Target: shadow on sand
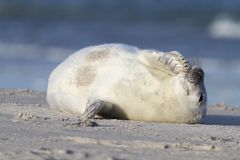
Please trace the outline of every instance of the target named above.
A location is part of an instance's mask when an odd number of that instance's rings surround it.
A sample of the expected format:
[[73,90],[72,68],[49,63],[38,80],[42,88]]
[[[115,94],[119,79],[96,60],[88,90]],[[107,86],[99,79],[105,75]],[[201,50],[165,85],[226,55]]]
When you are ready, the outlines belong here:
[[240,116],[226,115],[213,115],[209,114],[211,115],[206,115],[206,116],[203,121],[204,124],[211,125],[227,125],[240,126]]

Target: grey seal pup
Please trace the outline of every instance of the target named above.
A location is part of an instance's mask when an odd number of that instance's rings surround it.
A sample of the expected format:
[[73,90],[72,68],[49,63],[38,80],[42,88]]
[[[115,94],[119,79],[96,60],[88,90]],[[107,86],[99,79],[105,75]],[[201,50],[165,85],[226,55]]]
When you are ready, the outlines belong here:
[[191,65],[178,51],[164,52],[155,50],[141,49],[135,47],[122,44],[103,44],[105,45],[92,46],[79,50],[73,54],[53,70],[49,78],[47,94],[47,101],[50,107],[58,110],[75,114],[81,115],[81,119],[79,123],[83,126],[90,126],[96,124],[91,120],[96,114],[106,118],[111,118],[172,123],[200,123],[207,110],[207,96],[204,81],[204,72],[199,66]]

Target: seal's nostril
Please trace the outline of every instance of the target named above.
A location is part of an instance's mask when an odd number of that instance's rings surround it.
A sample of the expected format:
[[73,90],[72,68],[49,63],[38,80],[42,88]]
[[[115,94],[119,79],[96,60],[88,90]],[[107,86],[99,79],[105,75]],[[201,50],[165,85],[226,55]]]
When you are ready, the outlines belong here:
[[199,102],[200,104],[203,100],[203,94],[201,92],[199,98]]

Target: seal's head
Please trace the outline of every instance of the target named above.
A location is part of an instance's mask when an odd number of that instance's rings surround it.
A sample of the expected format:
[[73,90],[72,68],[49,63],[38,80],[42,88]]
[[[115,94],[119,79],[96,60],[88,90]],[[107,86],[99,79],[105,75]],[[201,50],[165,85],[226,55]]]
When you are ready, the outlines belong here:
[[204,72],[201,68],[197,66],[192,66],[194,67],[191,67],[186,75],[185,81],[186,87],[186,91],[187,95],[191,101],[194,109],[195,114],[196,122],[201,121],[202,117],[206,114],[207,108],[207,96],[205,87],[204,82]]

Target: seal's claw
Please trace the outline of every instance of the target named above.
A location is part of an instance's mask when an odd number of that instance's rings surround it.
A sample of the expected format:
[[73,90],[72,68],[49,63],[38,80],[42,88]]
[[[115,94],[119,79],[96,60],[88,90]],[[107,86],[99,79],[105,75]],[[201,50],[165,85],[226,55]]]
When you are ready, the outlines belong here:
[[83,127],[95,127],[99,125],[95,122],[88,119],[89,120],[83,121],[82,126]]
[[184,75],[188,73],[191,68],[191,66],[189,62],[178,52],[177,51],[165,52],[167,53],[161,52],[157,52],[145,50],[142,54],[139,55],[140,62],[141,62],[145,65],[151,68],[162,71],[165,73],[176,75],[180,74]]
[[88,119],[86,120],[79,120],[79,122],[71,124],[72,126],[81,127],[95,127],[99,125],[95,122]]

